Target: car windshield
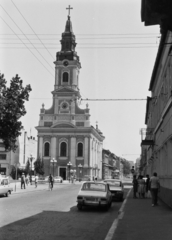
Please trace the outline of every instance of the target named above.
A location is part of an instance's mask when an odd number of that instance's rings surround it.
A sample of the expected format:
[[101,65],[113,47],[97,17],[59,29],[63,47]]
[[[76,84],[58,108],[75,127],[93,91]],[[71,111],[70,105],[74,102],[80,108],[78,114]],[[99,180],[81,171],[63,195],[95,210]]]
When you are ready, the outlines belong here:
[[110,185],[120,187],[121,186],[121,182],[119,181],[109,180],[105,181]]
[[106,185],[105,184],[97,183],[84,183],[82,187],[82,190],[91,191],[101,191],[105,192],[106,190]]

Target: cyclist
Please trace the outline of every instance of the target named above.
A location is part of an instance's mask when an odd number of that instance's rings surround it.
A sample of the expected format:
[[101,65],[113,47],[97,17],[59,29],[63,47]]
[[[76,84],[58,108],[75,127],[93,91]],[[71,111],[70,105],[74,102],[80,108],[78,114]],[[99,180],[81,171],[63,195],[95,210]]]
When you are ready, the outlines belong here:
[[51,191],[53,189],[53,185],[54,179],[52,175],[50,173],[49,178],[49,185]]

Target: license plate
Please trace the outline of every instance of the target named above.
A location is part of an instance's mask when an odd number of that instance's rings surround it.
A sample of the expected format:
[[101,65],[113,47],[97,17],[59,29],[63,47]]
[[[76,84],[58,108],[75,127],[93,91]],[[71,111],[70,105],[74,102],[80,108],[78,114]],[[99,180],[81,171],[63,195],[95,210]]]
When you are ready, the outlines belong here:
[[95,198],[86,198],[86,201],[94,201],[94,202],[98,200]]

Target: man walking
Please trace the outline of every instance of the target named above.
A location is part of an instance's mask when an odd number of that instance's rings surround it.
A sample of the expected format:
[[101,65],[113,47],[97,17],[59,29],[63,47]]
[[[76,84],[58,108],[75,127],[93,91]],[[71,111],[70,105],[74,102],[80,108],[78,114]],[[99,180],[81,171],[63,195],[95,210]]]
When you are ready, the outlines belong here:
[[136,175],[134,175],[133,178],[133,183],[132,181],[133,185],[133,198],[137,198],[136,194],[137,192],[138,186],[138,182],[136,178]]
[[21,189],[23,189],[23,185],[25,190],[25,177],[24,173],[22,173],[21,180]]
[[53,185],[54,179],[52,175],[50,173],[49,177],[48,181],[49,179],[49,187],[51,191],[53,189]]
[[38,176],[36,174],[35,176],[35,188],[37,188],[38,180]]
[[157,206],[155,205],[159,205],[157,204],[158,198],[158,193],[160,190],[160,184],[158,176],[157,178],[157,174],[155,171],[153,175],[150,179],[150,186],[152,198],[152,207]]

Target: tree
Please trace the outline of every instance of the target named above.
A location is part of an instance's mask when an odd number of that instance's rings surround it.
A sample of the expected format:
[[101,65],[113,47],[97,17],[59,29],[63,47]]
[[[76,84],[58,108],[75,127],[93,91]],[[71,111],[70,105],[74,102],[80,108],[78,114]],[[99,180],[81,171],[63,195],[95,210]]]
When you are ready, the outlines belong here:
[[30,172],[30,163],[29,158],[26,163],[25,170],[26,174],[29,174]]
[[41,175],[44,175],[44,166],[43,162],[39,156],[38,158],[34,163],[35,172]]
[[17,137],[22,134],[21,133],[21,129],[23,128],[22,123],[19,119],[26,114],[26,110],[24,105],[25,101],[29,101],[29,92],[32,90],[29,84],[25,87],[22,86],[23,82],[17,74],[10,82],[10,86],[8,88],[6,85],[7,83],[5,79],[3,74],[0,73],[0,138],[3,142],[6,150],[11,150],[15,151],[17,147],[16,142]]
[[123,165],[123,171],[124,175],[126,175],[130,174],[131,169],[130,168],[130,163],[126,160],[125,159],[121,160],[121,161]]

